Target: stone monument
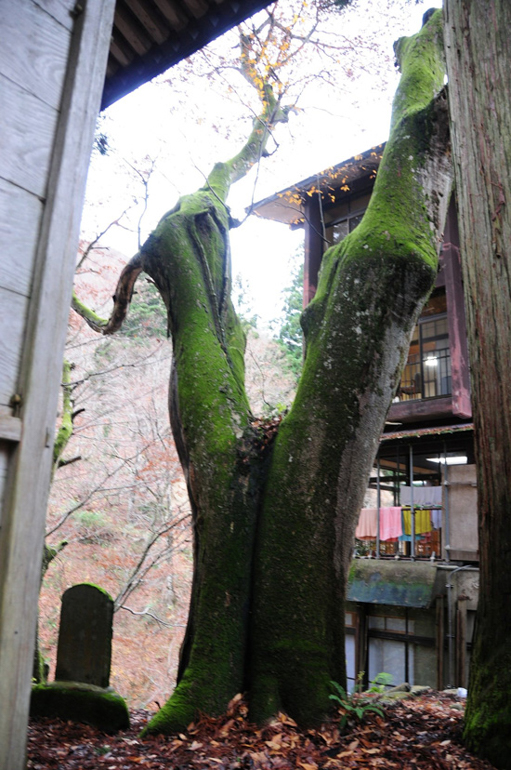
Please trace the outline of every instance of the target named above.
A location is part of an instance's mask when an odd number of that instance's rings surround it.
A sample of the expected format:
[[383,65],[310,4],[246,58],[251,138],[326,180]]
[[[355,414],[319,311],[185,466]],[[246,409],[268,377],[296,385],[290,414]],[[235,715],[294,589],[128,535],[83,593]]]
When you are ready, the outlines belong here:
[[106,591],[92,584],[80,584],[67,589],[62,598],[55,683],[33,685],[30,710],[32,716],[54,717],[91,724],[107,732],[113,732],[129,727],[129,713],[124,699],[109,686],[111,655],[113,611],[113,600]]
[[95,685],[104,688],[109,687],[111,656],[113,610],[113,600],[106,591],[92,584],[79,584],[67,589],[62,597],[55,680],[60,681],[72,681]]

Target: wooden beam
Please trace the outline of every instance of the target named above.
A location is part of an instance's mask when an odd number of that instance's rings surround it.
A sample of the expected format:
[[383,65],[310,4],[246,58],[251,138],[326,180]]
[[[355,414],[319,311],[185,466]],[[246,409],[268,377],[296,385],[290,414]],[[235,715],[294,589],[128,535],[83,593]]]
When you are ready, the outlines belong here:
[[[0,712],[0,769],[21,770],[25,767],[25,750],[46,506],[52,462],[52,449],[64,347],[86,177],[103,83],[114,11],[114,0],[87,0],[75,23],[67,66],[60,112],[52,149],[52,159],[45,189],[46,197],[39,236],[18,391],[22,399],[21,417],[24,423],[24,431],[9,463],[0,534]],[[68,12],[74,3],[67,2]]]
[[0,411],[0,440],[3,440],[13,442],[19,442],[22,434],[22,423],[20,418]]
[[114,27],[124,38],[128,44],[138,55],[142,56],[152,47],[152,41],[138,22],[137,18],[127,7],[125,8],[118,2],[116,9]]
[[158,11],[156,6],[150,6],[141,0],[125,0],[126,4],[137,17],[146,30],[157,44],[163,43],[167,38],[169,34],[169,28],[162,16]]
[[397,423],[416,422],[431,419],[452,418],[453,411],[451,395],[442,397],[427,399],[417,399],[392,403],[387,416],[388,421]]
[[168,0],[153,0],[156,6],[168,22],[173,31],[178,31],[184,28],[188,24],[188,19],[179,6],[176,6]]
[[321,220],[320,199],[318,194],[314,194],[306,199],[304,208],[305,226],[304,282],[303,285],[303,307],[305,308],[314,297],[317,289],[318,276],[323,254],[323,229]]
[[451,357],[451,378],[452,404],[453,414],[469,419],[472,415],[470,389],[469,360],[464,298],[460,257],[456,206],[453,198],[450,204],[445,231],[442,257],[444,265],[445,285],[448,315],[449,337]]

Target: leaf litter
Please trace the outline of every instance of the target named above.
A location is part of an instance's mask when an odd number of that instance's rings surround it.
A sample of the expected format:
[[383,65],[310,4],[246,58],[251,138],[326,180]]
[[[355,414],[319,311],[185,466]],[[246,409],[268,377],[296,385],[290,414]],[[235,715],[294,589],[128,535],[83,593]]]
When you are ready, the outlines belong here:
[[47,718],[31,719],[29,727],[26,767],[30,770],[123,770],[138,768],[149,770],[344,770],[350,768],[394,768],[401,770],[492,770],[492,765],[471,755],[461,743],[461,736],[464,705],[453,695],[432,691],[420,697],[386,703],[384,719],[375,713],[367,714],[363,722],[350,719],[342,732],[338,725],[343,714],[313,730],[300,730],[293,719],[282,713],[261,729],[248,721],[248,706],[240,694],[232,700],[225,715],[215,718],[203,716],[189,726],[186,733],[170,736],[137,737],[152,715],[148,710],[131,711],[131,728],[112,736],[87,725]]

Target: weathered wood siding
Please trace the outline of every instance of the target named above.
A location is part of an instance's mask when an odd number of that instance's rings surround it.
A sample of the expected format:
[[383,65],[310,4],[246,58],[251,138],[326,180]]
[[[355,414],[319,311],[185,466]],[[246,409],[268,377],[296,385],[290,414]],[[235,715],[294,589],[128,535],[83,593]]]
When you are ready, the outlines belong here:
[[23,769],[42,545],[62,359],[84,188],[96,117],[102,92],[115,0],[82,0],[75,14],[75,0],[0,0],[0,273],[0,704],[0,770]]
[[69,13],[72,4],[71,0],[59,3],[59,10],[68,10],[57,18],[34,2],[26,1],[13,3],[1,0],[2,22],[0,33],[0,110],[3,117],[0,129],[0,210],[2,214],[0,237],[0,406],[8,407],[18,381],[24,328],[34,269],[36,248],[47,187],[53,146],[70,47],[73,21]]

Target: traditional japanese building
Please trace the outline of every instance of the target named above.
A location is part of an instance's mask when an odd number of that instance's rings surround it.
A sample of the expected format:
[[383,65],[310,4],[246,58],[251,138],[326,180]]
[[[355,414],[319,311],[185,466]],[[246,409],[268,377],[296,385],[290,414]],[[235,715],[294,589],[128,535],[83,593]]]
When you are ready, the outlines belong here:
[[[401,381],[389,410],[356,535],[346,615],[348,677],[353,685],[359,675],[365,684],[382,671],[391,673],[395,684],[405,681],[437,687],[467,685],[469,655],[478,593],[477,495],[467,341],[455,200],[449,206],[436,283],[415,327]],[[315,295],[323,253],[328,247],[341,241],[360,221],[368,204],[384,147],[380,145],[257,203],[255,214],[304,230],[304,307]]]

